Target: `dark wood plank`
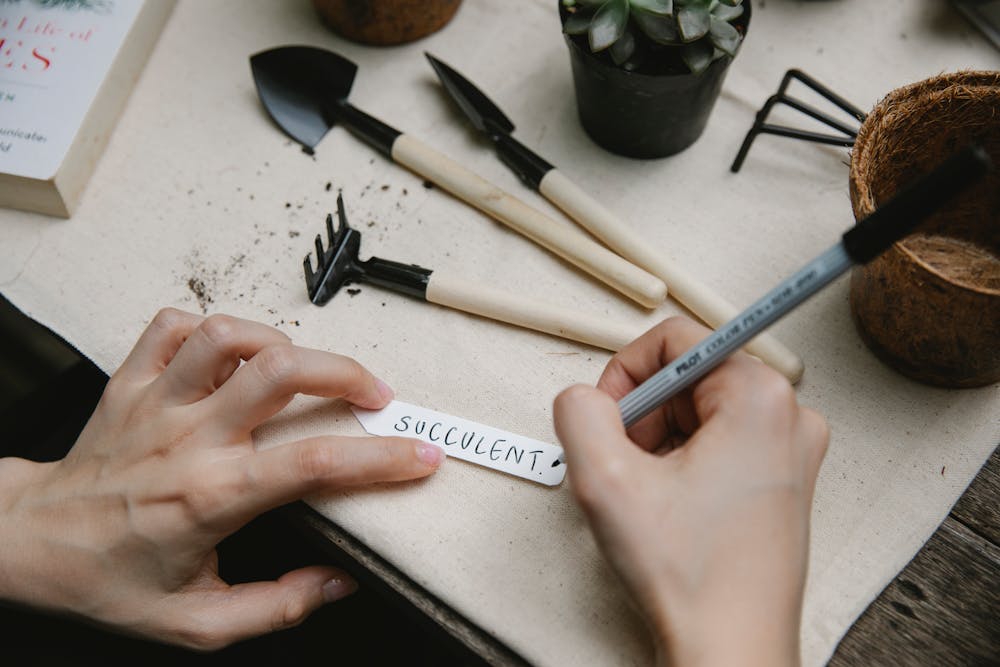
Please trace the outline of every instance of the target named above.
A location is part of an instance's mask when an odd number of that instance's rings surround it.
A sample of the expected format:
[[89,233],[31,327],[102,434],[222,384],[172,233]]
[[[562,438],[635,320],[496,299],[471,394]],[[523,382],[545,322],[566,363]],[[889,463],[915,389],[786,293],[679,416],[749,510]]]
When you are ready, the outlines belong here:
[[1000,446],[994,450],[992,455],[965,493],[956,504],[951,513],[952,517],[994,544],[1000,546]]
[[1000,548],[949,516],[914,559],[871,605],[844,638],[829,665],[836,667],[863,665],[994,666],[1000,662]]

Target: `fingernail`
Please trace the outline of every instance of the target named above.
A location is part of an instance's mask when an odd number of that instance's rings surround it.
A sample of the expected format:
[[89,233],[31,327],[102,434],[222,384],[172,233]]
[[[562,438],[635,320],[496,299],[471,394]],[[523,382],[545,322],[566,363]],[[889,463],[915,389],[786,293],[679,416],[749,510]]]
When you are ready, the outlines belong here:
[[386,401],[391,401],[394,397],[394,391],[382,380],[376,377],[375,382],[376,387],[381,397]]
[[445,457],[444,451],[439,447],[435,445],[427,443],[421,443],[418,447],[417,455],[420,460],[427,465],[434,467],[439,466]]
[[335,577],[326,582],[322,587],[322,594],[325,602],[329,603],[343,598],[353,593],[357,590],[358,586],[354,580],[347,577]]

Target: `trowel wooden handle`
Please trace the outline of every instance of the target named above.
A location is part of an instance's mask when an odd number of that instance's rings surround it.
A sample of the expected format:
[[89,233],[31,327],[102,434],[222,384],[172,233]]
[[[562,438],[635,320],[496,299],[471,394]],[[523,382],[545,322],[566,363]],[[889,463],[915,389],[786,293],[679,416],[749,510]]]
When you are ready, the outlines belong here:
[[643,332],[642,328],[612,321],[605,316],[584,313],[570,308],[540,301],[485,285],[472,283],[456,275],[434,271],[429,278],[425,296],[428,301],[459,310],[613,351],[618,350]]
[[[712,328],[716,328],[732,319],[740,311],[680,267],[669,260],[625,223],[554,168],[546,174],[539,185],[539,191],[548,199],[622,256],[642,267],[665,282],[672,296]],[[801,358],[766,332],[756,337],[746,346],[747,350],[783,374],[793,383],[800,379],[804,368]]]
[[666,288],[662,280],[643,270],[576,231],[562,226],[518,199],[409,135],[402,134],[394,142],[390,151],[394,160],[501,222],[643,305],[652,308],[665,300]]

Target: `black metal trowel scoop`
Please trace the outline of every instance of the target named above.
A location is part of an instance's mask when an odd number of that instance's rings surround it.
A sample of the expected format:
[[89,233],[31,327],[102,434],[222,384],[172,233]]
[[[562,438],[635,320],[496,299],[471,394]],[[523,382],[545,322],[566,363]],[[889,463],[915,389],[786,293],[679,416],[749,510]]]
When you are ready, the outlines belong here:
[[310,150],[314,149],[330,128],[338,122],[351,132],[390,158],[393,144],[402,133],[358,109],[347,101],[358,68],[354,63],[333,52],[307,46],[288,46],[261,52],[251,57],[251,68],[260,99],[276,124],[289,136]]

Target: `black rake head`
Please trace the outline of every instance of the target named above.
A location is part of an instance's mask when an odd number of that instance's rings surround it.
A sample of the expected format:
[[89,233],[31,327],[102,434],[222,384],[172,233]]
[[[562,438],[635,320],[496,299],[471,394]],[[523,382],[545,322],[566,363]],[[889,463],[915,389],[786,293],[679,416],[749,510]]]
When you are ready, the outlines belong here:
[[338,224],[335,232],[333,225],[333,216],[329,213],[326,218],[326,226],[328,241],[327,247],[324,251],[321,234],[315,236],[315,248],[317,256],[317,270],[313,272],[311,256],[307,254],[303,262],[306,284],[310,300],[316,305],[323,305],[332,298],[343,285],[360,281],[364,276],[364,268],[358,259],[361,237],[360,232],[350,227],[347,220],[342,195],[338,194],[337,205]]
[[326,223],[328,240],[327,249],[323,248],[321,235],[317,234],[315,241],[317,260],[317,270],[313,271],[310,254],[306,256],[303,263],[306,283],[310,300],[316,305],[323,305],[331,299],[342,286],[353,283],[370,283],[422,299],[426,299],[426,289],[432,271],[413,264],[405,264],[373,257],[363,261],[359,260],[361,233],[348,225],[342,194],[338,194],[337,204],[338,226],[334,231],[332,215],[327,214]]

